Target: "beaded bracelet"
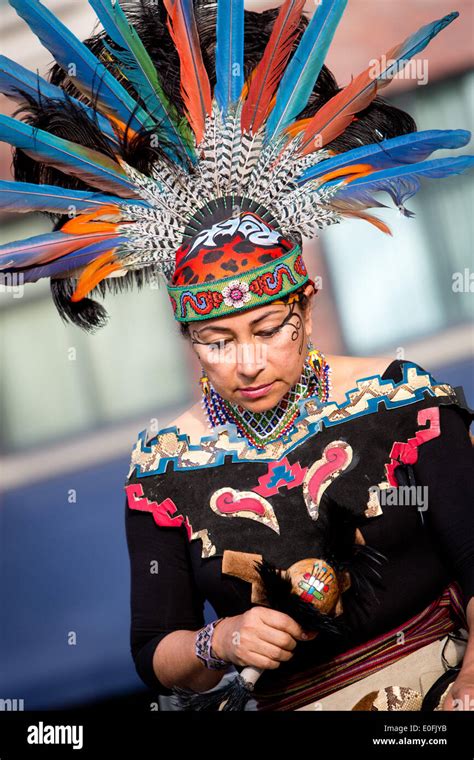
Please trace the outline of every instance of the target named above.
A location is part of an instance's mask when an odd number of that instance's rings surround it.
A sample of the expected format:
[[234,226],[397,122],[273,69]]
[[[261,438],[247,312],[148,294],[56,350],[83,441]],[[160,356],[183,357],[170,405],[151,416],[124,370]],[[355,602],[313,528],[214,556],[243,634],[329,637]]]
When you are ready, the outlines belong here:
[[214,629],[219,622],[224,619],[222,617],[210,623],[197,632],[195,644],[195,651],[196,655],[205,665],[208,669],[222,669],[227,668],[232,664],[229,662],[216,657],[212,651],[212,637]]

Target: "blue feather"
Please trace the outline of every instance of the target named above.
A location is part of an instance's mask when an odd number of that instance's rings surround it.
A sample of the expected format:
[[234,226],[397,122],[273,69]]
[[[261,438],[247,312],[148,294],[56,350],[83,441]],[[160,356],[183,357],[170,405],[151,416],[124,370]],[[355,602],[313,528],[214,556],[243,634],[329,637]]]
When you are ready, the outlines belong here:
[[[67,212],[72,208],[76,211],[82,211],[97,208],[111,204],[120,206],[124,202],[122,198],[115,196],[98,193],[64,188],[59,186],[45,185],[39,185],[24,182],[0,181],[0,210],[4,211],[24,213],[24,212],[39,211],[50,213],[58,213]],[[133,204],[145,207],[150,205],[145,201],[133,200]]]
[[214,96],[225,118],[228,106],[236,101],[240,96],[244,83],[244,0],[218,0],[217,8],[216,51],[215,57],[216,81]]
[[101,131],[114,145],[118,144],[117,136],[111,124],[105,117],[82,102],[66,94],[61,88],[51,84],[39,75],[32,72],[7,57],[0,55],[0,92],[17,100],[21,98],[21,93],[25,92],[38,103],[44,98],[62,101],[69,100],[76,106],[82,108],[91,121],[98,124]]
[[[167,140],[181,151],[185,151],[193,159],[195,155],[192,146],[192,137],[187,122],[179,117],[175,108],[164,93],[154,64],[135,30],[128,20],[118,2],[113,3],[109,0],[89,0],[89,3],[96,13],[105,31],[116,45],[121,48],[120,52],[104,42],[105,46],[112,56],[122,64],[124,74],[143,102],[148,113],[153,117],[154,121],[159,121],[160,127],[165,133]],[[165,147],[166,152],[173,158],[174,154]],[[176,125],[181,120],[180,128]]]
[[402,42],[391,48],[386,54],[370,62],[368,67],[319,109],[303,129],[303,138],[298,147],[298,154],[302,156],[314,151],[318,146],[322,147],[343,133],[353,119],[355,113],[365,109],[380,91],[390,84],[394,75],[400,72],[413,56],[425,49],[433,38],[438,34],[458,16],[459,12],[453,12],[441,18],[425,25]]
[[33,157],[51,165],[67,174],[79,177],[84,182],[107,192],[114,193],[122,197],[133,197],[136,190],[119,164],[104,155],[80,145],[53,135],[7,116],[0,115],[0,140],[8,143],[23,150]]
[[437,20],[429,23],[420,28],[403,42],[393,48],[388,55],[389,60],[394,59],[392,64],[382,71],[377,80],[391,79],[404,68],[408,60],[412,58],[427,47],[433,38],[438,35],[441,31],[459,16],[459,12],[454,11]]
[[[115,233],[104,233],[96,232],[77,234],[70,234],[59,231],[34,236],[18,241],[14,241],[0,246],[0,270],[17,270],[25,267],[56,260],[82,248],[88,245],[96,245],[105,239],[108,243],[110,248],[116,247],[119,236]],[[126,238],[119,237],[127,242],[131,242]]]
[[66,72],[71,80],[93,100],[96,96],[98,100],[98,108],[105,109],[136,131],[154,126],[154,122],[129,94],[125,89],[83,43],[46,8],[37,0],[9,0],[10,4],[24,20],[39,39],[45,48],[49,50],[59,64]]
[[427,130],[425,131],[415,132],[352,149],[320,162],[314,166],[307,169],[297,181],[300,186],[311,180],[338,169],[360,163],[368,163],[376,170],[390,167],[399,164],[415,163],[423,160],[436,150],[460,148],[469,143],[471,136],[471,132],[466,130]]
[[273,136],[289,125],[306,106],[312,91],[320,73],[335,32],[346,7],[348,0],[320,0],[316,10],[302,37],[296,50],[288,65],[279,85],[277,92],[275,105],[268,119],[265,136],[266,141],[270,140]]
[[[373,193],[383,191],[387,192],[395,204],[404,215],[409,216],[414,214],[404,207],[404,202],[415,194],[420,188],[420,178],[431,179],[439,179],[455,174],[460,174],[474,167],[474,156],[461,156],[457,157],[444,158],[421,162],[414,165],[397,166],[356,179],[344,186],[332,196],[329,202],[341,200],[346,201],[355,201],[363,204],[367,207],[380,205],[373,197]],[[333,180],[321,186],[326,188],[341,181]]]
[[6,283],[5,275],[14,271],[21,273],[23,283],[35,282],[42,278],[49,277],[64,277],[70,275],[72,271],[86,266],[99,256],[102,253],[123,244],[129,243],[126,237],[118,237],[114,239],[112,244],[110,240],[103,240],[75,251],[49,263],[38,266],[31,266],[26,269],[11,268],[10,270],[4,268],[0,273],[0,281],[3,275]]

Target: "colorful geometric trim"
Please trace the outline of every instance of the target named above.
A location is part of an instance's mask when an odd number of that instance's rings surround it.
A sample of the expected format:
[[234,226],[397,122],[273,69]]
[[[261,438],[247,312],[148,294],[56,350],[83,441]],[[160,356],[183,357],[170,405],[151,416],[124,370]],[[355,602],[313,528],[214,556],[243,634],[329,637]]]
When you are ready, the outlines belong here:
[[200,282],[193,285],[179,286],[167,285],[167,290],[176,320],[181,322],[202,320],[231,314],[264,305],[277,299],[282,298],[300,287],[310,279],[302,257],[301,247],[296,244],[290,252],[261,266],[240,274],[235,274],[207,283]]
[[381,403],[389,410],[409,405],[423,400],[426,392],[435,397],[447,397],[447,403],[458,403],[456,392],[450,384],[438,384],[429,372],[419,372],[416,364],[408,362],[403,364],[403,379],[397,383],[389,379],[384,380],[377,374],[357,381],[357,387],[346,393],[346,400],[340,404],[333,402],[322,403],[315,397],[301,400],[299,418],[288,435],[268,444],[266,450],[260,452],[239,436],[236,426],[231,423],[216,427],[210,435],[202,437],[199,444],[190,444],[188,435],[181,433],[176,425],[163,429],[146,444],[147,430],[141,431],[132,452],[129,477],[135,472],[137,478],[164,473],[171,460],[175,470],[197,469],[223,465],[226,457],[231,456],[231,461],[253,461],[264,462],[279,461],[320,429],[335,426],[344,421],[377,412]]

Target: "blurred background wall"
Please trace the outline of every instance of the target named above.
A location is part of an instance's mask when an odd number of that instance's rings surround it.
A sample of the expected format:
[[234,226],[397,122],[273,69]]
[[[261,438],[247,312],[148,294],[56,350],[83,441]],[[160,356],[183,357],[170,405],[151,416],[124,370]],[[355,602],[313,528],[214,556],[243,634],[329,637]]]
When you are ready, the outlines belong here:
[[[93,336],[61,323],[44,281],[26,287],[22,298],[11,291],[0,292],[1,390],[0,483],[1,604],[0,698],[23,698],[26,710],[90,704],[117,697],[140,699],[145,693],[129,654],[129,570],[124,531],[124,487],[131,449],[139,430],[162,427],[199,398],[199,367],[175,325],[163,286],[106,298],[105,305],[111,316],[108,326]],[[393,238],[360,221],[335,225],[305,244],[305,260],[323,285],[315,300],[313,343],[325,352],[352,355],[379,355],[416,361],[441,381],[463,386],[470,406],[474,404],[473,257],[474,178],[473,173],[423,184],[421,192],[406,204],[417,215],[410,221],[392,208],[377,214],[392,228]],[[473,4],[456,2],[460,17],[431,43],[416,72],[398,76],[382,96],[412,114],[419,129],[474,129]],[[450,3],[439,0],[350,0],[326,62],[342,86],[367,66],[370,59],[384,53],[422,25],[453,10]],[[2,53],[44,75],[52,59],[5,1],[0,0],[0,33]],[[92,34],[95,17],[85,0],[46,0],[46,4],[82,39]],[[0,217],[0,244],[49,230],[49,222],[37,215]],[[11,148],[0,143],[0,177],[10,178]],[[264,9],[278,3],[255,0],[246,4],[249,9]],[[15,106],[2,96],[0,110],[11,115]],[[464,281],[460,291],[452,287],[456,275]],[[306,11],[312,13],[315,5],[308,1]]]

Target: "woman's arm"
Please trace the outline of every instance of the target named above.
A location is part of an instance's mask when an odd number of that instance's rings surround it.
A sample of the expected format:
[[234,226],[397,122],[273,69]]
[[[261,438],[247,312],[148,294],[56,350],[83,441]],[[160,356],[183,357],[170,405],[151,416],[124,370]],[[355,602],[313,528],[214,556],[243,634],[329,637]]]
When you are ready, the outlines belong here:
[[[153,668],[158,679],[166,687],[179,686],[197,691],[207,691],[218,684],[226,671],[208,669],[195,653],[196,631],[178,630],[169,634],[161,640],[155,650],[153,657]],[[218,623],[215,630],[221,625]]]
[[156,524],[151,514],[131,507],[127,502],[125,506],[125,521],[127,544],[130,562],[130,609],[131,613],[130,642],[131,653],[138,675],[149,688],[158,693],[166,695],[172,694],[168,684],[189,679],[210,688],[222,677],[224,671],[209,671],[193,652],[193,644],[197,630],[204,626],[204,601],[195,583],[189,556],[185,527],[163,527]]
[[[216,657],[230,662],[242,667],[249,665],[265,670],[278,668],[282,662],[292,658],[297,641],[309,640],[315,637],[316,633],[305,633],[299,624],[286,614],[266,607],[254,606],[242,614],[225,618],[216,625],[212,638],[212,650]],[[161,683],[186,687],[199,691],[205,691],[212,688],[221,680],[223,673],[208,670],[196,657],[194,650],[195,634],[187,631],[175,631],[162,640],[155,650],[154,659],[155,672]]]
[[474,597],[472,597],[467,605],[466,612],[467,620],[469,631],[469,637],[467,646],[465,651],[462,670],[466,673],[470,673],[474,676]]

